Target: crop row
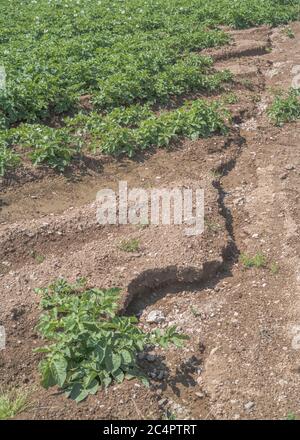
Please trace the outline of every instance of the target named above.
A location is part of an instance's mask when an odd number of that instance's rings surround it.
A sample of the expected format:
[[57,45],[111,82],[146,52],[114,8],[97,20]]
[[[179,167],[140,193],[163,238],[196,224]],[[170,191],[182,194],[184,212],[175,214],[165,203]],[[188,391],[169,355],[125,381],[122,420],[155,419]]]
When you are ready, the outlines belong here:
[[[98,136],[99,129],[94,127],[91,133],[82,142],[67,127],[55,129],[50,128],[52,120],[63,120],[67,115],[76,118],[82,109],[81,100],[82,96],[88,97],[89,106],[101,121],[114,110],[124,111],[124,108],[140,104],[141,108],[158,104],[163,107],[179,96],[204,94],[208,95],[220,89],[223,83],[231,79],[228,72],[215,72],[211,58],[203,55],[202,50],[227,44],[231,37],[219,25],[227,25],[240,28],[263,24],[277,25],[300,17],[300,0],[38,0],[7,0],[1,3],[0,28],[0,67],[6,71],[6,84],[0,88],[0,173],[4,174],[6,167],[16,166],[19,161],[17,151],[23,156],[25,148],[34,164],[46,163],[62,170],[75,154],[84,147],[90,136],[94,148],[110,154],[131,154],[138,149],[153,145],[161,145],[160,135],[142,136],[142,129],[173,118],[175,113],[158,118],[152,114],[138,127],[121,127],[114,125]],[[181,131],[176,129],[176,136],[186,136],[187,128]],[[191,111],[184,107],[178,113],[186,115]],[[213,132],[208,122],[206,133]],[[172,123],[168,122],[167,137],[171,139],[168,128]],[[97,119],[93,113],[90,120]]]
[[[16,128],[4,131],[0,136],[0,164],[2,161],[2,170],[0,167],[0,174],[4,174],[5,169],[17,166],[20,162],[20,156],[27,155],[35,165],[46,164],[61,171],[71,162],[72,158],[83,150],[88,148],[93,151],[116,156],[123,155],[133,156],[137,152],[154,146],[159,147],[167,147],[172,141],[184,137],[192,139],[209,136],[216,133],[224,133],[226,129],[226,119],[228,115],[218,102],[209,103],[199,99],[186,104],[177,110],[156,114],[147,106],[137,105],[125,108],[117,108],[104,117],[95,112],[88,115],[80,114],[73,118],[66,119],[66,127],[57,129],[46,126],[31,124],[21,124]],[[18,150],[19,154],[12,151]]]

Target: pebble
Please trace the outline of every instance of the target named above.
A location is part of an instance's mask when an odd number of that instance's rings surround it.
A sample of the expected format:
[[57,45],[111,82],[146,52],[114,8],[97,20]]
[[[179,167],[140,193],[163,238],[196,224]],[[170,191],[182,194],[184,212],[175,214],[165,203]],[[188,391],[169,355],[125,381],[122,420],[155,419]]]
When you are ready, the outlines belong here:
[[247,402],[244,406],[245,410],[249,411],[254,408],[255,404],[253,401],[251,401]]
[[286,165],[285,169],[289,171],[291,171],[295,169],[295,166],[291,164],[287,164],[289,165]]
[[160,323],[164,322],[166,318],[165,317],[163,313],[159,310],[152,310],[148,315],[146,319],[146,322],[151,323]]
[[168,399],[167,398],[163,398],[159,400],[158,403],[159,406],[164,406],[168,401]]

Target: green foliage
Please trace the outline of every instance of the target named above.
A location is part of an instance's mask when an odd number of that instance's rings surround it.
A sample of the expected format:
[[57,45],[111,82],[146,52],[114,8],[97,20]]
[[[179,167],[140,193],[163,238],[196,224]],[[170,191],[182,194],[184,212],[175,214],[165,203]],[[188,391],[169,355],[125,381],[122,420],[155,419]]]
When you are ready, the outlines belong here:
[[166,103],[171,96],[179,96],[185,93],[197,91],[203,91],[212,92],[216,90],[226,81],[231,80],[231,75],[227,72],[219,72],[215,73],[211,71],[212,60],[207,57],[202,57],[198,55],[191,54],[179,60],[174,64],[157,73],[139,71],[138,76],[134,76],[130,70],[128,73],[117,73],[104,80],[99,85],[101,92],[94,95],[94,104],[98,110],[105,110],[124,105],[130,105],[137,101],[147,101],[151,103]]
[[22,388],[15,388],[5,392],[0,391],[0,420],[4,420],[9,419],[15,416],[25,410],[30,406],[29,401],[30,393],[28,389]]
[[45,256],[42,255],[38,253],[34,250],[33,249],[30,253],[31,257],[35,260],[37,264],[42,264],[45,260]]
[[41,305],[44,311],[40,318],[37,329],[44,339],[49,341],[48,345],[35,351],[45,354],[39,367],[42,378],[42,385],[47,388],[57,385],[65,391],[69,397],[79,402],[84,399],[90,394],[95,394],[100,387],[108,387],[112,382],[121,383],[124,379],[139,378],[144,384],[148,383],[147,378],[138,367],[136,357],[138,352],[143,351],[148,344],[158,344],[166,349],[170,343],[180,346],[187,337],[177,333],[175,327],[170,327],[162,334],[159,329],[146,335],[138,326],[136,317],[117,316],[118,301],[120,293],[119,289],[100,290],[93,288],[87,288],[84,280],[80,280],[74,286],[63,280],[59,280],[47,288],[36,290],[42,296]]
[[139,250],[140,246],[139,240],[135,239],[132,239],[128,240],[123,240],[120,244],[120,246],[119,246],[122,251],[129,252],[136,252]]
[[281,126],[285,123],[292,122],[300,118],[300,91],[292,88],[287,94],[280,94],[276,96],[272,104],[268,110],[268,114],[274,124]]
[[[122,119],[122,111],[118,109],[103,117],[95,113],[88,115],[79,114],[76,118],[66,120],[67,127],[73,132],[85,139],[89,143],[89,147],[95,151],[99,150],[104,153],[118,156],[124,154],[131,156],[136,152],[151,147],[166,147],[173,141],[182,137],[187,137],[195,140],[201,137],[207,137],[211,135],[226,132],[226,125],[225,120],[229,115],[218,102],[207,102],[203,100],[195,100],[184,105],[176,110],[162,113],[158,115],[150,111],[148,107],[139,106],[129,107],[123,111],[124,115]],[[132,117],[137,110],[140,112],[139,118]]]
[[[88,94],[95,111],[91,117],[92,133],[87,128],[84,140],[96,150],[109,154],[124,154],[133,155],[137,149],[154,145],[162,146],[179,136],[184,136],[172,118],[155,116],[150,111],[149,106],[156,104],[162,106],[174,102],[176,97],[188,94],[209,94],[222,89],[223,84],[231,80],[229,72],[218,72],[213,69],[213,60],[200,52],[205,49],[224,45],[230,41],[230,36],[219,27],[225,25],[242,28],[263,24],[278,25],[300,18],[299,0],[154,0],[150,2],[146,0],[83,0],[75,2],[68,0],[9,0],[1,3],[0,28],[0,65],[5,67],[7,76],[5,90],[0,89],[0,138],[2,132],[14,128],[22,123],[31,126],[31,138],[36,144],[20,138],[21,147],[24,143],[30,150],[30,157],[35,165],[44,164],[62,170],[69,164],[76,151],[78,139],[69,139],[69,133],[62,128],[54,129],[45,126],[71,115],[77,120],[82,109],[80,97]],[[13,152],[0,146],[0,169],[3,175],[5,169],[17,165],[17,159]],[[102,120],[111,111],[110,115],[99,128],[95,120]],[[207,130],[202,127],[205,136],[212,133],[209,125]],[[192,132],[194,127],[186,127],[181,131]],[[141,116],[133,107],[143,108]],[[128,106],[132,106],[127,115]]]
[[295,37],[295,35],[293,31],[290,27],[288,27],[284,29],[284,32],[289,38],[294,39]]
[[223,96],[223,101],[225,104],[229,104],[231,105],[235,104],[239,102],[239,100],[238,96],[234,93],[229,93]]
[[279,270],[280,269],[278,264],[274,262],[272,262],[270,266],[270,270],[273,275],[274,275],[278,274]]
[[191,305],[190,310],[194,317],[199,317],[201,316],[201,312],[196,308],[193,306],[192,307]]
[[265,256],[261,253],[258,253],[252,257],[248,256],[245,254],[241,254],[240,258],[240,262],[242,263],[245,268],[262,268],[266,266],[267,262],[267,260]]
[[20,159],[18,155],[12,151],[12,150],[7,144],[5,141],[1,142],[1,136],[0,139],[0,177],[3,177],[8,169],[12,169],[17,167],[20,163]]
[[73,157],[80,149],[80,142],[78,138],[70,136],[67,130],[63,129],[55,129],[46,126],[26,124],[22,124],[16,129],[11,129],[9,133],[11,142],[26,150],[30,151],[29,156],[34,165],[46,164],[51,167],[62,171],[69,165]]

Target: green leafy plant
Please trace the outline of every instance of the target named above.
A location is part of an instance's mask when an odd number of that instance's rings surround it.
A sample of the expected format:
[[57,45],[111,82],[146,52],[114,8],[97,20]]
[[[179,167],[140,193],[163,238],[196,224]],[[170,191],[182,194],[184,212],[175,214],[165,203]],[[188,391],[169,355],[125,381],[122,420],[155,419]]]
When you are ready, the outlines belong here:
[[221,228],[221,225],[218,223],[214,221],[207,219],[205,219],[204,222],[205,226],[209,232],[217,233]]
[[16,168],[19,164],[20,163],[20,159],[18,155],[14,153],[10,147],[3,145],[0,144],[0,177],[3,177],[8,169],[12,169]]
[[279,271],[279,265],[277,263],[273,262],[272,262],[270,266],[271,273],[274,275],[276,275]]
[[[226,119],[230,115],[222,106],[219,102],[209,102],[199,99],[185,104],[177,110],[162,113],[158,115],[153,112],[150,112],[148,108],[139,107],[141,115],[135,126],[130,118],[131,108],[126,109],[125,116],[122,120],[120,113],[116,118],[116,110],[102,117],[94,113],[90,115],[81,115],[75,118],[75,120],[67,119],[67,126],[72,133],[76,130],[77,133],[87,137],[93,150],[99,150],[103,153],[115,155],[120,155],[125,154],[132,157],[137,151],[144,150],[151,147],[168,147],[172,141],[185,137],[195,140],[202,137],[207,137],[214,134],[227,133]],[[129,126],[124,125],[125,121],[129,119]],[[135,112],[137,107],[135,106],[132,111]]]
[[140,243],[139,240],[135,239],[131,239],[127,240],[123,240],[120,244],[119,247],[122,251],[127,252],[136,252],[138,251],[140,247]]
[[235,93],[231,92],[232,93],[226,93],[228,94],[224,95],[222,99],[225,104],[231,104],[229,105],[235,104],[239,102],[239,98],[238,97]]
[[37,263],[38,264],[42,264],[45,260],[45,256],[42,255],[33,250],[33,251],[30,252],[30,254],[32,257]]
[[[153,146],[164,147],[181,137],[204,137],[224,131],[224,115],[222,109],[209,107],[196,101],[189,109],[185,106],[170,114],[153,112],[153,105],[174,107],[178,97],[203,94],[208,95],[220,90],[233,79],[231,72],[215,70],[213,58],[203,55],[202,50],[227,44],[231,38],[220,26],[243,28],[265,24],[274,25],[285,24],[300,17],[298,2],[279,0],[220,0],[180,0],[175,10],[173,3],[158,0],[155,8],[145,0],[129,0],[123,8],[117,0],[83,0],[69,8],[69,0],[29,2],[11,0],[1,6],[0,27],[0,44],[1,62],[7,73],[5,90],[0,89],[0,173],[4,176],[5,170],[16,167],[24,156],[29,157],[35,165],[46,165],[62,171],[69,165],[76,154],[85,147],[105,154],[133,156],[136,152]],[[276,102],[269,114],[279,123],[299,117],[295,98],[286,103]],[[233,93],[229,93],[224,103],[235,104],[236,98]],[[85,107],[80,99],[88,96],[89,106]],[[70,116],[65,128],[63,120],[66,114]],[[284,29],[292,37],[291,27]],[[251,84],[245,80],[244,85],[251,88]]]
[[282,93],[276,96],[272,104],[268,110],[268,114],[273,123],[279,126],[285,123],[292,122],[300,118],[300,95],[299,90],[295,89],[290,89],[286,95]]
[[39,367],[42,378],[42,385],[47,388],[57,385],[65,391],[69,397],[79,402],[86,398],[90,394],[95,394],[100,387],[108,387],[112,382],[120,383],[125,379],[138,378],[147,386],[148,380],[137,364],[137,353],[144,350],[147,345],[158,344],[166,349],[171,342],[180,348],[187,337],[176,332],[175,326],[166,329],[164,334],[158,329],[151,333],[144,333],[138,326],[136,317],[118,316],[117,312],[120,289],[101,290],[93,288],[87,288],[85,280],[81,280],[73,285],[61,279],[44,289],[36,289],[41,296],[41,306],[44,311],[41,316],[37,328],[42,337],[47,340],[49,344],[34,351],[45,355]]
[[[208,114],[198,117],[195,107],[187,118],[154,114],[150,109],[166,106],[174,108],[178,97],[208,95],[222,90],[233,78],[229,72],[220,72],[214,69],[214,61],[203,54],[202,50],[227,44],[231,38],[220,26],[244,28],[267,24],[273,26],[287,23],[300,17],[298,1],[268,0],[178,0],[174,8],[174,2],[156,0],[155,7],[148,0],[128,0],[124,5],[118,0],[83,0],[70,4],[70,0],[53,0],[25,1],[11,0],[1,4],[0,27],[0,43],[1,63],[5,68],[7,74],[5,90],[0,89],[0,132],[18,129],[23,124],[31,126],[30,143],[22,126],[18,143],[10,145],[0,153],[0,169],[3,175],[5,169],[15,166],[19,160],[13,151],[15,146],[24,150],[34,164],[53,167],[61,171],[69,164],[79,148],[90,148],[94,151],[116,155],[125,154],[131,156],[139,150],[155,146],[166,146],[181,136],[208,136],[215,133]],[[87,125],[76,130],[75,126],[66,130],[63,122],[66,115],[78,122],[80,118],[88,117]],[[89,106],[82,105],[83,96],[88,96]],[[220,109],[216,109],[211,122],[221,113]],[[232,95],[229,103],[235,101]]]
[[284,32],[289,38],[294,39],[295,37],[295,35],[293,31],[290,27],[286,27],[284,30]]
[[242,263],[245,268],[263,268],[266,266],[267,262],[267,260],[265,256],[261,253],[258,253],[252,257],[245,254],[241,254],[240,258],[240,262]]
[[198,317],[201,316],[201,312],[196,308],[193,306],[192,307],[191,305],[190,310],[194,317]]
[[0,389],[0,420],[4,420],[9,419],[24,411],[30,407],[30,398],[31,392],[26,388],[23,387],[11,389],[5,392]]
[[70,136],[67,130],[63,129],[55,129],[45,126],[26,124],[22,124],[16,129],[10,131],[10,141],[15,144],[24,149],[31,149],[29,156],[34,165],[46,164],[51,167],[62,171],[69,165],[73,157],[80,149],[80,143],[78,139]]

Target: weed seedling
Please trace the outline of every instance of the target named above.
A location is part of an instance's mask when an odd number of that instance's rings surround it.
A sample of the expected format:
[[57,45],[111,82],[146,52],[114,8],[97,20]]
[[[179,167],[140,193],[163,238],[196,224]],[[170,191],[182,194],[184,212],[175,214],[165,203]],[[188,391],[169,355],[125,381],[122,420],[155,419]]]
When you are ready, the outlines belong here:
[[34,251],[33,250],[30,254],[35,261],[39,264],[43,263],[45,261],[45,257],[44,256],[39,254]]
[[26,389],[22,388],[17,388],[4,392],[0,391],[0,420],[5,420],[14,417],[18,414],[27,409],[30,405],[29,400],[30,396],[30,392]]
[[217,180],[219,180],[222,176],[222,172],[218,170],[214,169],[210,170],[210,172],[213,178]]
[[216,222],[205,219],[205,226],[207,227],[208,231],[216,233],[217,232],[220,230],[221,226],[217,223]]
[[190,309],[194,317],[198,317],[201,316],[201,312],[193,306],[191,306]]
[[295,35],[293,31],[290,27],[288,27],[283,30],[283,31],[290,39],[294,39],[295,37]]
[[287,416],[287,420],[296,420],[296,416],[293,412],[289,412]]
[[277,95],[268,110],[268,114],[271,120],[275,125],[280,126],[286,123],[295,121],[300,118],[300,93],[298,89],[290,89],[287,95],[281,94]]
[[229,93],[223,96],[223,102],[230,105],[238,103],[239,99],[237,95],[234,93]]
[[267,262],[267,260],[265,256],[261,253],[257,253],[256,255],[252,257],[248,256],[245,254],[241,254],[240,258],[240,262],[242,263],[245,268],[263,268],[266,266]]
[[124,240],[120,243],[119,247],[122,251],[130,253],[139,251],[140,247],[140,245],[139,240],[135,239],[130,239],[128,240]]
[[277,263],[273,262],[274,263],[271,263],[270,269],[272,274],[275,275],[279,272],[279,265]]

